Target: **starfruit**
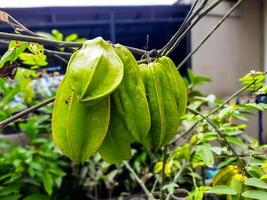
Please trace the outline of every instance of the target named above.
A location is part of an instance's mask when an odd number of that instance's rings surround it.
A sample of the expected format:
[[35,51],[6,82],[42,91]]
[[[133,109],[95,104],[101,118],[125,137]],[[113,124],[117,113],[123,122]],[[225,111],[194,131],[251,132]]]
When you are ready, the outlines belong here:
[[110,97],[106,98],[93,106],[88,107],[78,102],[78,98],[76,94],[72,91],[67,81],[67,78],[65,77],[60,84],[57,92],[52,115],[52,134],[53,140],[56,146],[68,157],[74,161],[78,163],[82,163],[88,159],[92,155],[96,152],[102,143],[106,135],[108,129],[110,114]]
[[123,64],[118,56],[115,52],[111,44],[105,41],[101,37],[97,37],[97,38],[84,42],[83,47],[74,53],[71,57],[67,67],[68,81],[71,88],[77,96],[78,101],[87,105],[93,105],[98,102],[102,100],[114,91],[118,87],[121,82],[123,78]]

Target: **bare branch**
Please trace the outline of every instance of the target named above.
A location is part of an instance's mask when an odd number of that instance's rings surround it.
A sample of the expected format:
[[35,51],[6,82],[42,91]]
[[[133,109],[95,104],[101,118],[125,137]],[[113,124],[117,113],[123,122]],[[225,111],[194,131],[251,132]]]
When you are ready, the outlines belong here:
[[133,168],[127,163],[129,162],[123,161],[123,163],[125,166],[133,176],[138,183],[145,193],[149,200],[155,200],[153,196],[146,187],[142,180],[141,180],[135,172]]
[[53,97],[40,103],[34,106],[24,110],[24,111],[18,113],[0,122],[0,128],[2,128],[8,124],[13,122],[37,110],[42,107],[51,103],[55,100],[55,97]]
[[0,21],[2,21],[8,24],[13,27],[14,31],[19,34],[22,32],[25,32],[31,35],[35,36],[39,36],[39,35],[35,33],[28,29],[24,26],[11,16],[7,13],[3,11],[0,11]]
[[[14,34],[10,33],[0,32],[0,37],[1,39],[12,40],[24,41],[29,42],[33,42],[45,45],[54,46],[58,48],[65,47],[76,47],[81,48],[83,44],[84,43],[78,42],[70,42],[51,40],[46,38],[40,37],[30,36]],[[128,48],[132,53],[139,55],[142,55],[146,53],[146,51],[141,49],[136,48],[127,46],[124,47]]]
[[162,158],[162,162],[163,164],[162,163],[161,179],[160,194],[160,200],[164,200],[165,198],[164,187],[163,189],[165,182],[165,171],[167,159],[167,150],[168,146],[166,145],[163,150]]
[[239,0],[223,17],[219,22],[206,36],[198,45],[189,55],[188,53],[188,56],[181,62],[177,68],[179,70],[188,60],[189,59],[197,52],[200,48],[210,37],[220,26],[233,12],[241,3],[244,0]]
[[160,55],[162,53],[164,49],[168,48],[168,46],[170,46],[178,37],[184,29],[184,28],[188,26],[188,24],[190,24],[192,20],[192,14],[196,6],[199,1],[200,0],[196,0],[189,11],[185,19],[182,24],[178,30],[167,43],[161,50],[159,50]]
[[165,49],[162,53],[162,55],[168,55],[178,46],[181,41],[191,30],[197,23],[199,21],[208,13],[213,9],[220,3],[224,0],[217,0],[214,2],[207,8],[201,13],[199,13],[199,15],[197,17],[187,28],[172,45],[168,46],[169,47]]

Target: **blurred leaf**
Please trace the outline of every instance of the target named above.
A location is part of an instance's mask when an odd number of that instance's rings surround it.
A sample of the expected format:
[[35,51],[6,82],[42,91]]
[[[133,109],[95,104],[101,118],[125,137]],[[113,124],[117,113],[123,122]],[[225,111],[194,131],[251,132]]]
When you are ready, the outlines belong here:
[[213,166],[214,164],[214,157],[211,149],[209,144],[203,144],[205,145],[201,145],[197,147],[196,151],[200,152],[199,153],[199,154],[204,162],[207,166]]
[[247,191],[243,193],[242,194],[241,196],[246,198],[250,198],[256,200],[266,200],[267,194],[267,192],[258,190],[251,190]]
[[19,57],[22,52],[24,52],[28,45],[28,43],[26,42],[21,42],[15,41],[17,42],[11,41],[9,47],[8,51],[1,57],[0,62],[0,68],[2,68],[6,62],[13,62]]
[[63,41],[63,37],[64,37],[62,33],[60,33],[57,29],[53,29],[52,32],[53,35],[55,40],[59,41]]
[[5,196],[18,193],[20,192],[20,189],[21,185],[16,183],[17,184],[12,184],[8,186],[4,186],[6,187],[0,189],[0,196]]
[[257,91],[259,89],[264,85],[265,76],[264,72],[260,72],[252,71],[252,72],[241,78],[239,80],[242,84],[247,85],[254,84],[252,85],[247,89]]
[[218,186],[214,186],[209,190],[205,192],[207,193],[211,193],[221,195],[237,195],[237,192],[229,186],[223,185],[216,185]]
[[211,80],[211,79],[207,77],[201,76],[194,74],[192,70],[190,69],[187,70],[190,82],[193,86],[195,86],[203,84],[205,82],[210,82]]
[[267,94],[267,85],[265,85],[267,84],[263,85],[261,89],[258,90],[257,94]]
[[236,137],[226,137],[226,140],[231,143],[236,145],[241,146],[246,145],[244,143],[240,138]]
[[51,195],[53,191],[53,180],[52,175],[45,171],[45,172],[42,178],[43,183],[45,191],[46,191],[48,195]]
[[0,197],[0,200],[19,200],[20,199],[22,195],[20,194],[16,194],[12,195],[3,197]]
[[46,195],[40,194],[33,194],[29,195],[23,198],[23,200],[50,200],[50,197]]
[[180,186],[173,182],[168,184],[167,184],[163,186],[163,190],[167,190],[169,193],[172,193],[175,189],[179,187]]
[[263,169],[257,166],[250,166],[246,167],[246,168],[249,174],[253,177],[255,177],[260,178],[264,173]]
[[263,181],[257,178],[249,178],[245,180],[244,184],[250,186],[257,187],[255,188],[267,189],[267,184]]
[[70,42],[71,42],[75,41],[78,37],[78,35],[76,34],[72,34],[67,36],[66,35],[65,41]]

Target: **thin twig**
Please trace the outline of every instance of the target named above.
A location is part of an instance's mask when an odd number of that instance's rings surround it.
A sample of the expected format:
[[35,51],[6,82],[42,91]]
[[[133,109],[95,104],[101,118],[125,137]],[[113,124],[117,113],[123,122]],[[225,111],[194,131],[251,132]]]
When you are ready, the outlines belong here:
[[0,11],[0,15],[3,16],[4,16],[1,21],[6,23],[13,27],[14,31],[19,34],[22,32],[25,32],[31,35],[38,36],[39,36],[39,35],[35,33],[28,29],[19,22],[14,18],[6,12],[4,11]]
[[246,164],[244,162],[238,155],[234,149],[228,141],[223,134],[217,127],[209,118],[205,116],[201,113],[195,110],[188,108],[187,108],[189,111],[195,114],[200,116],[205,120],[206,120],[209,125],[214,129],[225,143],[228,148],[230,149],[237,159],[242,166],[241,167],[244,172],[248,174],[245,167],[246,167]]
[[42,107],[51,103],[55,100],[55,97],[51,97],[53,98],[49,98],[49,99],[42,102],[25,110],[14,115],[9,118],[6,119],[0,122],[0,128],[2,128],[8,124],[17,120],[37,110]]
[[156,179],[153,185],[151,190],[151,194],[153,194],[155,191],[158,183],[160,179],[160,176],[156,176]]
[[180,69],[182,65],[183,66],[188,60],[188,59],[192,57],[200,48],[210,37],[220,26],[233,12],[240,4],[243,0],[239,0],[223,17],[219,22],[206,36],[198,45],[190,54],[188,54],[186,58],[181,62],[177,68],[178,69]]
[[66,64],[68,64],[68,59],[65,58],[57,54],[50,50],[44,49],[44,52],[47,54],[52,56],[53,57],[54,57],[63,62]]
[[[185,168],[188,167],[188,164],[185,164],[181,165],[181,166],[178,172],[175,176],[173,180],[173,183],[176,183],[180,177]],[[170,200],[173,193],[174,192],[171,192],[167,195],[166,200]]]
[[129,165],[127,161],[123,161],[123,163],[125,166],[133,176],[138,183],[145,193],[149,200],[155,200],[155,199],[151,193],[149,191],[143,182],[138,176],[135,172],[133,168]]
[[[0,11],[0,16],[1,14],[2,18],[0,18],[0,21],[4,22],[8,24],[13,27],[14,31],[18,34],[21,34],[21,32],[25,32],[33,36],[38,37],[44,38],[44,37],[30,30],[23,25],[10,15],[6,12],[2,11]],[[65,63],[67,63],[67,59],[72,55],[70,53],[66,53],[57,51],[55,51],[44,49],[45,52],[64,62]],[[2,41],[4,42],[9,43],[8,41]]]
[[217,0],[214,2],[207,8],[201,13],[197,16],[197,17],[187,28],[179,37],[173,44],[174,45],[171,45],[162,52],[162,55],[168,55],[178,46],[181,41],[191,30],[197,23],[199,21],[208,13],[213,9],[220,3],[224,0]]
[[59,41],[48,39],[47,38],[31,36],[23,35],[14,34],[10,33],[0,32],[0,37],[1,39],[14,40],[20,41],[33,42],[41,44],[46,45],[54,46],[59,48],[64,47],[82,47],[82,44],[84,43],[78,42],[71,42]]
[[180,27],[172,37],[166,44],[163,48],[159,50],[159,54],[161,54],[164,50],[165,49],[169,47],[178,37],[184,29],[186,27],[191,23],[192,13],[196,6],[199,0],[196,0],[189,11],[185,19]]
[[165,184],[165,171],[167,159],[167,145],[166,145],[163,150],[163,156],[162,154],[163,161],[161,162],[163,162],[161,174],[161,179],[160,194],[160,200],[164,200],[165,199],[164,188],[163,188]]
[[[81,42],[70,42],[51,40],[46,38],[40,37],[30,36],[14,34],[10,33],[0,32],[0,37],[1,39],[14,40],[20,41],[33,42],[45,45],[54,46],[58,48],[65,47],[78,47],[78,48],[82,47],[83,43]],[[139,55],[141,55],[145,54],[145,50],[140,49],[132,47],[126,46],[124,47],[128,48],[132,53]]]

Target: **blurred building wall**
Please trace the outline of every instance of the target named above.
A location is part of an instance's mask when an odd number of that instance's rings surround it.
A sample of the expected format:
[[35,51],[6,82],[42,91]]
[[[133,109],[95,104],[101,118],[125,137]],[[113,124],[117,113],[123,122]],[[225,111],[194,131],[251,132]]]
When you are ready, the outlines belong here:
[[[209,39],[206,43],[192,58],[192,67],[196,73],[208,76],[213,79],[213,84],[206,85],[201,88],[203,91],[225,97],[230,95],[237,90],[241,86],[238,82],[238,78],[250,72],[250,70],[261,70],[263,65],[263,34],[262,3],[260,0],[244,0],[239,10],[232,15]],[[222,3],[224,4],[214,11],[213,14],[206,17],[198,23],[198,25],[192,30],[192,48],[194,49],[206,34],[220,19],[223,13],[229,9],[231,5],[230,3]]]
[[[198,52],[192,57],[192,67],[195,73],[206,76],[211,77],[213,81],[212,84],[207,84],[200,88],[205,93],[212,93],[219,97],[226,98],[239,89],[241,85],[238,81],[240,77],[248,73],[252,70],[264,70],[263,64],[264,58],[264,41],[263,37],[264,33],[263,24],[263,1],[259,0],[244,0],[244,1],[237,11],[226,21],[224,23]],[[192,32],[192,48],[194,49],[206,34],[220,19],[225,12],[229,9],[232,4],[225,2],[208,16],[198,23]],[[256,112],[254,117],[250,117],[249,127],[248,127],[247,132],[255,136],[258,134],[258,117]],[[267,142],[267,115],[264,119],[265,125],[264,133],[266,142]],[[267,25],[266,27],[266,37],[267,35]],[[266,14],[267,12],[267,4],[266,6]]]

